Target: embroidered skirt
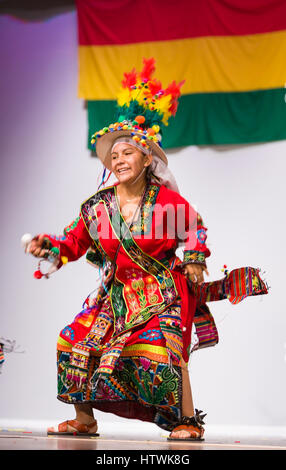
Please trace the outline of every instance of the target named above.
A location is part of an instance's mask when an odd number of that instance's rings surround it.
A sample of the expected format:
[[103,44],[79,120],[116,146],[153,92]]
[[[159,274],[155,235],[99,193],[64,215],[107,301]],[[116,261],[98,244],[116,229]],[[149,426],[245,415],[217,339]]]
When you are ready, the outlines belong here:
[[182,356],[186,363],[190,354],[191,338],[191,331],[194,323],[198,342],[191,350],[215,345],[218,341],[218,335],[214,320],[205,302],[227,299],[234,304],[249,296],[267,294],[267,287],[260,277],[257,269],[249,267],[232,270],[223,280],[205,283],[200,287],[192,286],[192,293],[184,291],[184,285],[179,277],[176,284],[179,294],[175,302],[168,306],[160,313],[154,315],[144,323],[114,338],[115,328],[112,309],[108,298],[102,302],[88,303],[86,308],[76,316],[72,324],[65,327],[60,334],[57,347],[58,373],[58,399],[69,404],[91,403],[92,407],[104,412],[110,412],[122,417],[137,419],[154,423],[166,430],[170,430],[181,420],[182,396],[182,380],[180,362]]
[[[109,412],[125,418],[136,419],[151,422],[166,430],[171,430],[181,420],[182,394],[182,379],[180,363],[183,346],[181,326],[181,300],[178,296],[177,302],[167,307],[163,313],[153,316],[145,323],[133,329],[126,337],[122,348],[115,342],[110,339],[111,333],[101,319],[106,319],[110,305],[107,301],[100,309],[91,309],[87,312],[79,314],[72,323],[63,329],[59,337],[57,351],[58,377],[58,399],[66,403],[75,404],[90,403],[92,407],[103,412]],[[83,363],[77,356],[78,347],[89,344],[92,337],[93,345]],[[105,336],[95,342],[95,335],[101,324]],[[83,324],[89,317],[88,334]],[[112,371],[105,367],[112,364]],[[194,298],[194,310],[196,302]]]

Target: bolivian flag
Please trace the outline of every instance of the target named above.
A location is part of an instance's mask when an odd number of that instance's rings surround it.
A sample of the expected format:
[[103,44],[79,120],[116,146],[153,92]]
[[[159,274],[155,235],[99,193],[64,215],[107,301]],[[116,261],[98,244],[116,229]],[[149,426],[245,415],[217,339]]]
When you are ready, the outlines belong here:
[[125,72],[131,71],[133,67],[140,71],[144,58],[154,57],[156,61],[156,76],[165,88],[174,79],[177,83],[185,79],[176,117],[170,119],[168,128],[163,135],[163,148],[190,145],[234,144],[280,140],[286,138],[286,0],[227,0],[125,0],[77,0],[79,48],[79,97],[87,101],[89,128],[88,143],[92,133],[116,120],[116,98]]

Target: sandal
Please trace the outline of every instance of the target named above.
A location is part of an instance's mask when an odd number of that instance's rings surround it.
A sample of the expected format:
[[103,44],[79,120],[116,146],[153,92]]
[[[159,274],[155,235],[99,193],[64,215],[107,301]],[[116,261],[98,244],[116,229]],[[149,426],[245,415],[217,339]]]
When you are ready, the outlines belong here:
[[[97,437],[100,435],[97,433],[88,432],[95,426],[96,422],[97,423],[96,419],[93,423],[86,425],[88,424],[83,424],[79,422],[79,421],[75,419],[76,420],[68,420],[59,424],[57,427],[59,429],[55,432],[54,428],[48,428],[47,433],[49,435],[53,435],[76,436]],[[68,431],[68,426],[73,429],[72,431]]]
[[[170,435],[166,440],[173,441],[203,441],[204,428],[203,428],[202,424],[206,424],[202,421],[207,414],[201,415],[202,411],[195,409],[195,415],[191,417],[183,416],[181,421],[172,431]],[[187,431],[190,435],[189,437],[181,438],[171,437],[173,432],[182,431],[182,430]]]

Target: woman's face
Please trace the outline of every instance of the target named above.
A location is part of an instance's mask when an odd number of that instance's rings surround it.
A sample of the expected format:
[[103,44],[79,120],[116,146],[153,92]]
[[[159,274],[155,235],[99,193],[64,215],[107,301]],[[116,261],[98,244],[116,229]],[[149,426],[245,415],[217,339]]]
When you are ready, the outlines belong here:
[[115,175],[120,183],[129,183],[138,179],[141,174],[144,175],[144,169],[151,163],[152,159],[152,155],[146,155],[141,151],[132,145],[125,143],[119,142],[114,148],[111,155],[111,167],[112,171]]

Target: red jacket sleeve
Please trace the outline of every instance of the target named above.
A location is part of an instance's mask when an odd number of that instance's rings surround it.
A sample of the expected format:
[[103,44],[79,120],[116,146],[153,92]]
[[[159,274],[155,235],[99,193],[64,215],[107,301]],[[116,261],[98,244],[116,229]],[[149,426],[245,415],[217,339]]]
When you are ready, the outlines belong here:
[[176,206],[176,212],[177,216],[176,221],[177,224],[176,229],[179,241],[184,242],[184,263],[200,263],[205,264],[205,258],[210,257],[210,251],[206,245],[207,233],[206,235],[207,229],[199,213],[190,205],[188,201],[179,194],[174,192],[174,202]]
[[49,247],[54,253],[58,255],[60,262],[59,268],[63,263],[62,257],[66,258],[65,262],[66,261],[74,261],[78,259],[85,254],[89,247],[93,245],[93,241],[88,232],[86,228],[83,220],[80,214],[73,222],[64,229],[63,235],[59,236],[49,234],[45,234],[45,237],[49,239],[52,246]]

